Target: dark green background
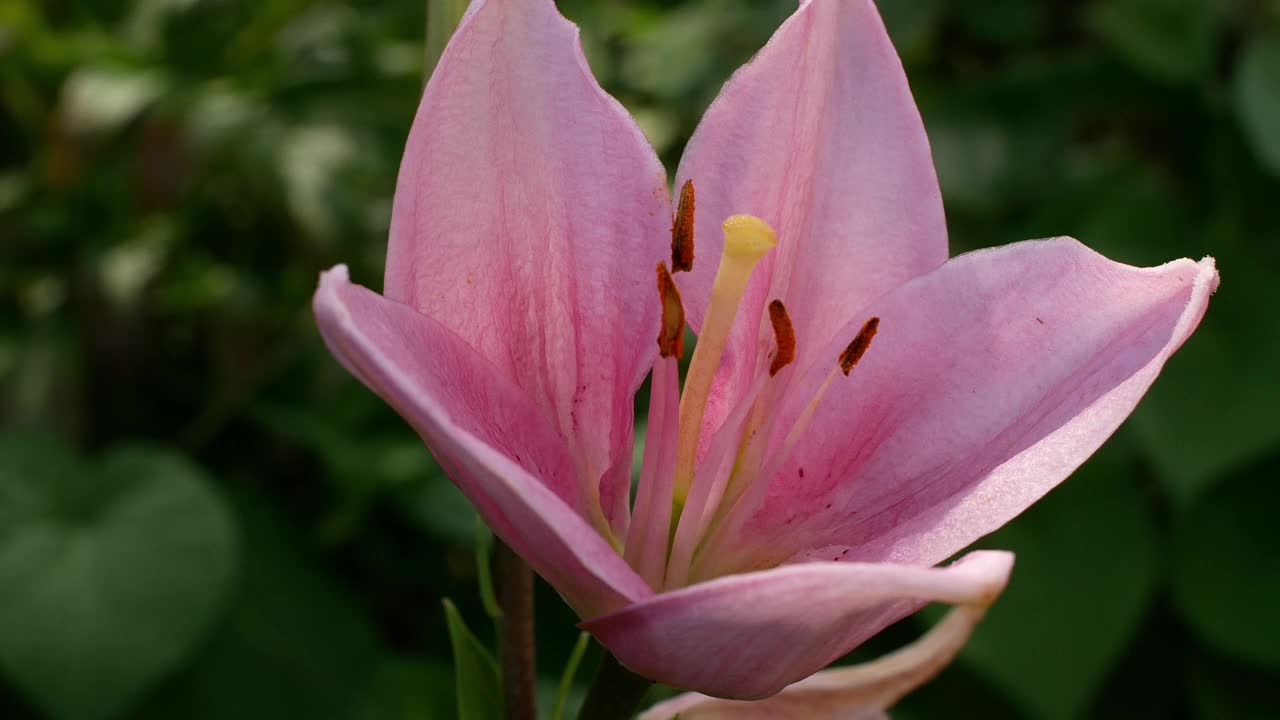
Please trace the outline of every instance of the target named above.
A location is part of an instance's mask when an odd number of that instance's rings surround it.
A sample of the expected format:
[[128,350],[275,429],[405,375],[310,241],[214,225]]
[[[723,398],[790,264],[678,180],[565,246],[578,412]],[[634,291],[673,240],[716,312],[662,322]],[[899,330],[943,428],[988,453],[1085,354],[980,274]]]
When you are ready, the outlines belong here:
[[[474,518],[411,432],[324,352],[307,309],[319,270],[346,261],[357,281],[378,287],[396,166],[421,84],[424,6],[400,0],[3,0],[0,14],[0,717],[70,720],[121,718],[437,718],[454,712],[450,652],[440,597],[451,596],[483,639],[491,634],[475,588]],[[1280,1],[1266,0],[1096,0],[1085,2],[883,0],[883,9],[930,131],[955,251],[1067,233],[1121,261],[1146,265],[1184,256],[1216,255],[1223,281],[1203,324],[1116,439],[1061,489],[984,544],[1018,551],[1014,580],[957,664],[901,706],[898,718],[1280,718],[1280,546],[1273,517],[1280,494],[1280,298]],[[571,0],[561,6],[579,24],[596,74],[633,112],[670,165],[724,78],[766,40],[792,2]],[[540,599],[541,667],[552,684],[575,637],[571,615],[545,587]],[[917,619],[890,629],[866,651],[888,649],[919,633]]]

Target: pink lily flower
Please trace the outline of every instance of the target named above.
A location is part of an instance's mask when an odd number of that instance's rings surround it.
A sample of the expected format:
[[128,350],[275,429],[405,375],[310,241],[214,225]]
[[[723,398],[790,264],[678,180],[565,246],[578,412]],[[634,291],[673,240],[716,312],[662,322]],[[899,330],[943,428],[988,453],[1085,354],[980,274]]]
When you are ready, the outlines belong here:
[[[491,527],[564,597],[595,636],[629,669],[655,681],[724,698],[764,699],[819,670],[889,624],[931,602],[986,607],[1005,584],[1013,560],[1007,552],[974,552],[943,568],[937,565],[1018,514],[1072,472],[1118,427],[1202,317],[1218,278],[1212,261],[1178,260],[1146,270],[1112,262],[1070,239],[1025,242],[948,259],[943,210],[928,143],[901,66],[871,0],[808,0],[726,85],[691,140],[676,178],[684,201],[672,234],[672,204],[663,168],[633,119],[593,80],[571,24],[546,0],[473,0],[425,91],[404,154],[395,198],[383,296],[351,283],[342,265],[323,274],[313,305],[325,341],[342,364],[406,418]],[[631,505],[633,394],[651,372],[652,390],[641,480]],[[699,340],[682,388],[677,361],[685,313]]]

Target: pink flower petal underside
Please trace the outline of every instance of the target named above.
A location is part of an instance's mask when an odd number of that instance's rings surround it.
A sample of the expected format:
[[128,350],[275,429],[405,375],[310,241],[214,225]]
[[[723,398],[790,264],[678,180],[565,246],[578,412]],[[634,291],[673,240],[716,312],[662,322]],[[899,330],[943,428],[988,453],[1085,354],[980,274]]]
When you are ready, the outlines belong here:
[[769,699],[751,702],[718,699],[695,693],[689,693],[659,704],[642,714],[639,720],[769,720],[886,720],[885,711],[905,695],[934,677],[946,667],[963,647],[986,611],[982,605],[963,605],[955,608],[923,637],[906,647],[870,662],[825,670],[789,686]]
[[386,297],[417,309],[459,335],[542,407],[571,445],[584,486],[597,485],[616,534],[625,531],[632,444],[633,395],[654,359],[659,304],[653,286],[654,265],[669,254],[671,211],[664,169],[634,121],[594,80],[582,54],[576,27],[559,14],[551,0],[474,0],[428,83],[407,142],[395,196],[385,279]]
[[752,700],[768,697],[819,670],[895,620],[928,602],[988,605],[1004,588],[1012,566],[1012,554],[995,551],[976,551],[945,569],[883,564],[815,562],[726,577],[660,595],[614,613],[581,624],[628,668],[655,681],[719,697]]
[[[875,340],[850,377],[836,377],[792,456],[767,487],[767,496],[744,523],[740,510],[706,549],[702,577],[810,557],[930,565],[943,560],[1013,518],[1072,473],[1117,429],[1199,322],[1218,281],[1212,258],[1199,263],[1184,259],[1153,268],[1138,268],[1114,262],[1071,239],[1024,242],[964,255],[876,301],[865,313],[882,319]],[[783,427],[806,399],[799,392],[781,418]],[[795,387],[814,387],[827,368],[818,368]],[[856,318],[843,335],[852,338],[864,318]],[[825,349],[833,360],[842,348],[834,343]]]
[[949,252],[940,193],[925,131],[899,60],[873,3],[868,0],[814,0],[806,3],[781,26],[766,46],[728,81],[694,133],[679,168],[677,187],[690,178],[697,189],[694,270],[678,277],[692,327],[699,330],[723,244],[720,223],[731,214],[750,213],[768,221],[778,233],[779,248],[756,269],[735,324],[708,411],[708,427],[715,428],[749,386],[758,361],[758,343],[773,343],[762,309],[770,299],[782,298],[792,319],[798,343],[797,367],[802,367],[854,314],[879,295],[945,262]]
[[565,502],[574,498],[571,461],[553,424],[506,377],[447,328],[409,308],[348,282],[346,267],[339,266],[323,274],[313,303],[317,322],[327,345],[343,365],[398,411],[422,437],[433,454],[499,537],[509,544],[583,616],[611,611],[653,594],[648,587],[591,526]]

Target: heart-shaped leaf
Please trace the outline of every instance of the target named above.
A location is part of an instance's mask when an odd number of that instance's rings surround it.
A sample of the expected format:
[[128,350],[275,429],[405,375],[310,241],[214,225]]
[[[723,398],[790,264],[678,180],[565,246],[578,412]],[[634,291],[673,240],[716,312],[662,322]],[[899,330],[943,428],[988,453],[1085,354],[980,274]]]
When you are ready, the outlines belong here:
[[1064,484],[1014,522],[984,541],[982,545],[1012,550],[1018,555],[1011,582],[976,632],[961,657],[1002,688],[1034,717],[1050,719],[1079,717],[1137,630],[1154,587],[1156,560],[1153,523],[1142,492],[1133,481],[1135,469],[1128,453],[1119,447],[1107,447]]
[[1280,626],[1275,621],[1280,603],[1280,567],[1275,558],[1275,509],[1280,500],[1280,488],[1275,479],[1280,467],[1280,455],[1273,455],[1270,459],[1239,472],[1203,498],[1176,524],[1173,586],[1175,605],[1201,637],[1215,648],[1257,666],[1280,670]]
[[239,580],[215,634],[194,659],[150,695],[137,717],[191,720],[281,720],[285,718],[347,718],[358,708],[385,653],[373,624],[361,602],[318,561],[314,553],[290,530],[288,522],[259,495],[241,492],[231,495],[247,549]]
[[12,683],[51,716],[60,720],[92,720],[114,716],[193,651],[219,612],[235,567],[236,536],[228,511],[201,471],[182,458],[164,451],[139,448],[114,450],[94,466],[80,463],[62,443],[46,437],[6,436],[0,439],[0,624],[0,668]]

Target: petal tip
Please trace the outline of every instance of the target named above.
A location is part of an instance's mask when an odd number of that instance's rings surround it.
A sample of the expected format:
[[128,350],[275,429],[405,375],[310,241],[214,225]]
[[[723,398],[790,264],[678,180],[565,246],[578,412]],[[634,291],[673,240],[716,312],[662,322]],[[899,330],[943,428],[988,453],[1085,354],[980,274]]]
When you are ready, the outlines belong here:
[[349,271],[345,264],[339,264],[320,273],[318,285],[313,297],[312,306],[317,322],[323,331],[326,323],[338,319],[338,313],[343,303],[337,295],[341,288],[350,284]]
[[1197,287],[1207,287],[1209,294],[1213,294],[1217,291],[1220,281],[1220,276],[1216,267],[1216,261],[1214,257],[1205,255],[1197,264],[1200,270],[1194,282]]
[[975,588],[974,604],[989,606],[1001,595],[1007,586],[1014,566],[1015,556],[1013,552],[1001,550],[978,550],[969,553],[956,562],[955,566],[962,566],[981,579]]

